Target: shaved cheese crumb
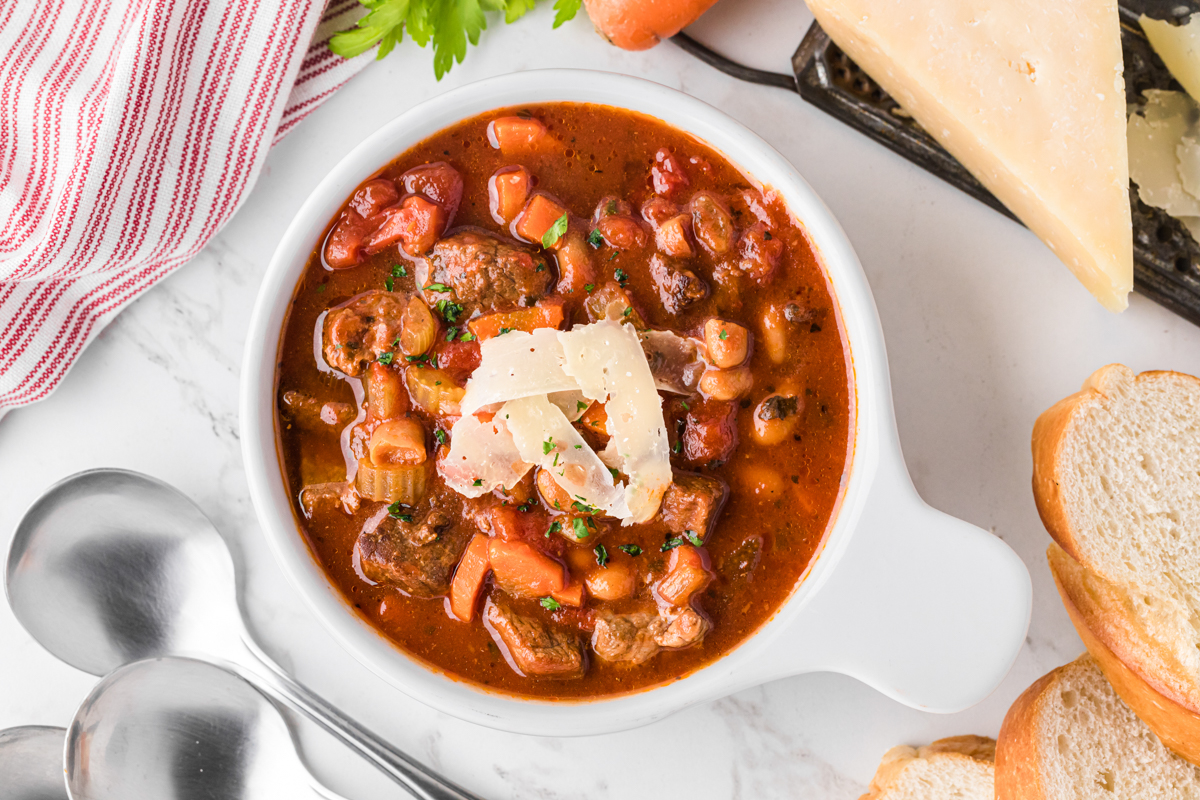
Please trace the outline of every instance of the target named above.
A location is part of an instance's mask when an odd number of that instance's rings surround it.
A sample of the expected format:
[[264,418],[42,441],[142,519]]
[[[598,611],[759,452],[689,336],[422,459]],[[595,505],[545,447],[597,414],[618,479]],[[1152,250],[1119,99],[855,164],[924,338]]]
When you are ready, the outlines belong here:
[[610,472],[560,410],[543,396],[523,398],[506,403],[498,414],[505,417],[516,446],[522,458],[537,464],[548,472],[556,483],[572,497],[618,518],[630,516],[623,488],[615,484]]
[[605,462],[630,477],[624,495],[631,515],[623,520],[624,525],[646,522],[657,513],[664,493],[672,478],[669,456],[669,446],[660,396],[637,334],[633,328],[606,319],[590,325],[577,326],[571,331],[558,333],[565,358],[563,369],[577,380],[582,393],[590,399],[606,403],[610,440],[604,455]]
[[491,492],[497,488],[511,489],[532,468],[532,464],[522,458],[502,415],[498,415],[487,423],[472,414],[465,414],[451,428],[451,446],[448,452],[437,464],[438,472],[450,488],[466,497],[478,497]]
[[463,415],[471,414],[483,407],[525,397],[578,390],[577,382],[562,370],[563,357],[562,348],[554,329],[545,328],[529,332],[515,331],[491,338],[481,343],[481,362],[467,383],[465,393],[460,405]]

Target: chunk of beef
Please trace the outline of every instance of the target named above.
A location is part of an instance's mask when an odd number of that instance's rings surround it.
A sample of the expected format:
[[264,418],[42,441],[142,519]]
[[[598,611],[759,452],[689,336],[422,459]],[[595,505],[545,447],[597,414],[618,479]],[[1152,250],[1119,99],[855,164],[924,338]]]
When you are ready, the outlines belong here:
[[737,412],[738,406],[736,402],[707,399],[701,402],[693,402],[685,418],[685,426],[682,433],[682,453],[686,461],[697,466],[724,462],[730,458],[738,444]]
[[356,548],[363,574],[372,581],[396,587],[415,597],[438,597],[446,594],[455,567],[475,531],[471,526],[455,520],[449,512],[434,508],[420,521],[410,523],[388,516],[373,531],[364,530],[357,539]]
[[640,334],[642,347],[648,361],[657,389],[674,394],[693,395],[707,366],[701,354],[697,341],[666,330],[646,330]]
[[545,623],[540,620],[520,614],[514,608],[511,600],[501,592],[495,590],[489,598],[484,608],[484,619],[490,634],[509,658],[512,666],[524,676],[554,679],[571,679],[581,677],[586,667],[584,650],[578,634]]
[[703,539],[707,537],[719,515],[728,494],[728,489],[725,482],[716,477],[675,471],[673,475],[673,480],[664,494],[660,512],[661,519],[673,533],[679,535],[689,530],[693,531]]
[[301,507],[306,519],[312,519],[314,514],[325,513],[332,510],[342,510],[349,514],[356,512],[360,504],[360,497],[351,484],[343,481],[308,485],[303,488],[299,496]]
[[357,415],[357,409],[353,404],[333,401],[324,402],[304,393],[290,390],[283,393],[281,399],[282,410],[287,419],[301,429],[309,431],[339,431],[354,420]]
[[636,612],[628,614],[614,614],[610,612],[598,612],[592,642],[593,650],[599,658],[611,662],[625,662],[635,665],[643,663],[655,655],[661,649],[655,637],[667,628],[667,623],[657,614],[645,612]]
[[680,649],[699,643],[711,628],[709,620],[691,607],[662,609],[657,613],[643,611],[621,614],[598,612],[591,646],[598,657],[608,662],[623,662],[635,665],[646,662],[662,649]]
[[709,286],[693,272],[681,266],[672,260],[657,253],[650,258],[649,270],[664,308],[671,314],[677,314],[692,304],[707,297],[709,293]]
[[[430,282],[451,287],[457,302],[465,306],[468,317],[477,309],[498,310],[531,304],[547,294],[553,277],[546,265],[546,259],[518,244],[484,232],[467,230],[438,241],[428,259]],[[447,299],[445,293],[427,292],[429,300]]]
[[392,344],[400,334],[402,326],[402,315],[408,303],[408,298],[401,294],[378,290],[372,290],[357,296],[346,303],[329,311],[323,323],[323,352],[327,365],[352,377],[358,377],[381,354],[392,350]]

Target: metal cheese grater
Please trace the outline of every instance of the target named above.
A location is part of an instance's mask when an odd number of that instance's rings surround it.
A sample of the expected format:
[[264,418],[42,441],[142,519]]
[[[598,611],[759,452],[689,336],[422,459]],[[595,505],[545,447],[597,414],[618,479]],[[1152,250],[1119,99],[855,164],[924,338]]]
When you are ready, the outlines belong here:
[[[805,100],[1014,220],[1013,214],[913,120],[909,115],[881,88],[830,40],[819,24],[814,22],[792,58],[794,76],[752,69],[736,64],[680,33],[673,39],[679,46],[718,69],[742,79],[797,91]],[[1141,202],[1132,183],[1130,189],[1134,245],[1134,290],[1200,326],[1200,246],[1177,219]],[[1148,44],[1137,22],[1142,12],[1154,18],[1181,22],[1200,7],[1196,0],[1121,0],[1120,8],[1127,102],[1143,106],[1142,91],[1153,88],[1183,91]]]

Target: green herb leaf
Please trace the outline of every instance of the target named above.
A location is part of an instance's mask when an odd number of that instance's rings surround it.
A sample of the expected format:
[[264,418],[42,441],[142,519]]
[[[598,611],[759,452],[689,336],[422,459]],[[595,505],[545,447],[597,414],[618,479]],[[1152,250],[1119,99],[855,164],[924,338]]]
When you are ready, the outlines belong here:
[[448,293],[452,291],[452,289],[444,284],[440,283],[431,283],[423,289],[427,291]]
[[632,313],[633,310],[631,306],[627,306],[624,310],[623,312],[623,316],[625,317],[629,317]]
[[388,292],[393,291],[394,285],[394,279],[391,277],[387,277],[385,280],[385,287]]
[[560,603],[551,597],[543,597],[540,601],[541,606],[547,610],[552,611],[560,610],[562,607]]
[[723,328],[720,333],[718,338],[723,341],[728,339],[728,335],[727,330]]
[[603,544],[597,544],[593,551],[595,555],[597,564],[601,567],[605,569],[609,559],[608,552]]
[[392,269],[392,275],[396,277],[407,277],[407,270],[403,264],[395,264]]
[[407,523],[412,523],[413,519],[412,515],[408,514],[409,507],[403,504],[399,500],[388,506],[388,515]]
[[582,519],[577,517],[573,519],[572,523],[574,534],[577,539],[583,539],[588,537],[589,533]]
[[389,351],[385,353],[381,354],[377,357],[377,361],[385,365],[389,365],[393,362],[394,358],[394,353]]
[[464,342],[470,342],[475,340],[477,338],[473,334],[468,331],[464,331],[462,335],[459,337],[459,341]]
[[434,431],[435,438],[439,444],[444,444],[448,441],[448,437],[445,431],[439,428]]
[[561,217],[552,224],[544,233],[541,240],[543,247],[547,249],[553,247],[566,232],[568,228],[569,220],[569,213],[564,213]]
[[625,286],[630,276],[622,269],[618,267],[614,271],[614,277],[622,288]]
[[619,471],[615,468],[608,467],[608,470],[613,477],[614,481],[619,479]]
[[586,410],[589,406],[589,404],[582,401],[577,401],[577,411],[582,411]]
[[547,536],[552,533],[560,533],[562,529],[561,522],[555,521],[551,523],[547,533]]
[[508,327],[502,327],[497,335],[501,335],[506,334],[512,332],[513,329]]
[[703,546],[703,541],[696,531],[688,529],[684,533],[684,537],[692,544],[697,547]]
[[458,333],[458,329],[455,327],[450,327],[447,332],[446,336],[444,338],[445,341],[449,342],[453,342]]
[[481,479],[475,479],[472,485],[477,487],[483,485],[483,483]]
[[672,452],[675,454],[679,454],[682,449],[682,440],[677,439],[672,448]]
[[581,6],[582,0],[555,0],[554,9],[556,13],[553,28],[557,28],[566,22],[574,18],[578,12]]
[[584,286],[586,292],[591,293],[594,289],[594,284],[590,283]]
[[590,245],[594,248],[599,248],[603,243],[603,237],[598,229],[593,229],[589,234],[587,240]]
[[682,408],[686,411],[690,411],[690,406],[686,400],[681,401]]
[[642,548],[635,544],[624,544],[618,546],[618,549],[633,557],[636,557],[642,554]]
[[543,454],[548,454],[554,449],[553,438],[552,436],[542,443]]
[[[399,42],[405,21],[409,14],[409,0],[372,0],[371,4],[363,3],[371,10],[357,22],[357,28],[335,34],[330,40],[329,47],[336,54],[345,58],[351,58],[365,52],[377,43],[381,43],[381,51],[385,47],[390,51]],[[382,52],[376,58],[381,58],[387,54]],[[388,42],[381,41],[386,37]]]
[[686,543],[686,540],[680,537],[669,537],[660,548],[660,552],[667,552],[680,546]]

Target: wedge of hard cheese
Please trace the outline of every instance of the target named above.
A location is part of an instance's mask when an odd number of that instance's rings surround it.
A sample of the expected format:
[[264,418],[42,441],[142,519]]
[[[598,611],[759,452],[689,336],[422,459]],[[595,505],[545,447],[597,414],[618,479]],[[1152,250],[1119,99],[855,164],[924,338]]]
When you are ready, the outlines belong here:
[[1079,279],[1109,310],[1124,310],[1132,284],[1132,242],[1122,54],[1116,1],[1108,0],[807,0],[809,7],[830,37],[1057,254]]

